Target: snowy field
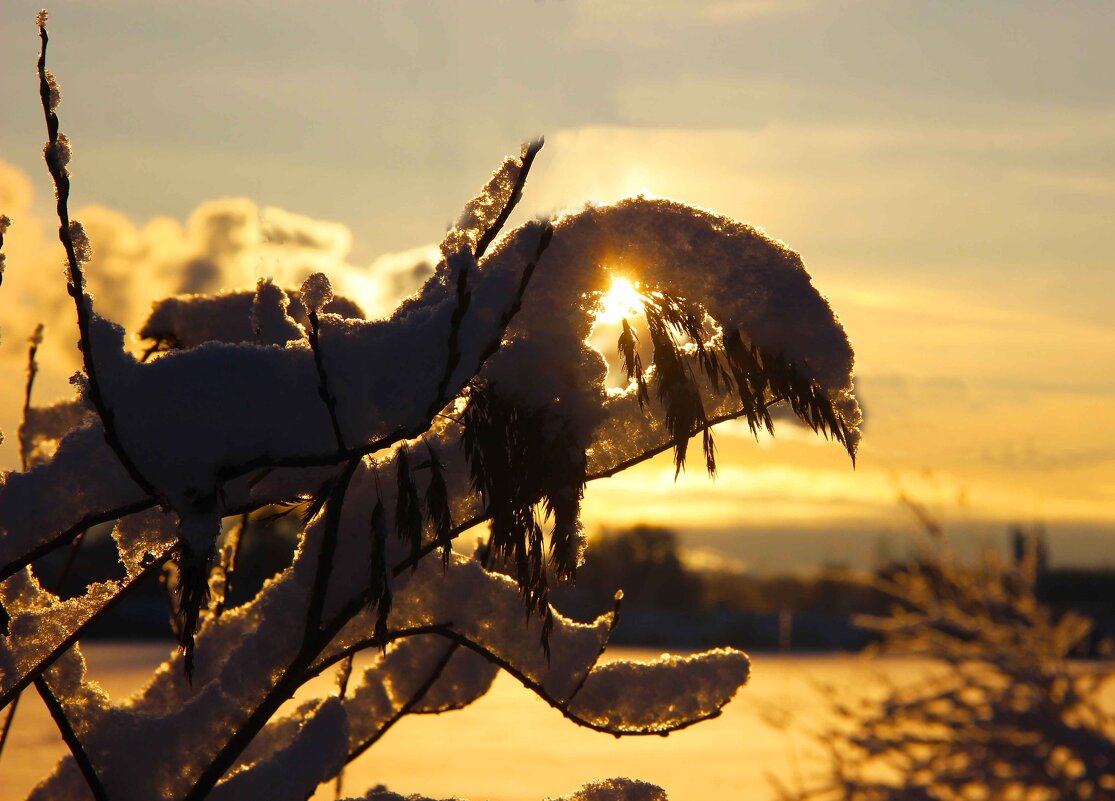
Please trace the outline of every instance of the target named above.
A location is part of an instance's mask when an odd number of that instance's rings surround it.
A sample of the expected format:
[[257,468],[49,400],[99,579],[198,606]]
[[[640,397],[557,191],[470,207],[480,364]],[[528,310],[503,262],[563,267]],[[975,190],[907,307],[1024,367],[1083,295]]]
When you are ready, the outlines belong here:
[[[669,736],[619,739],[577,728],[506,675],[500,675],[490,693],[468,709],[436,717],[407,717],[345,772],[345,789],[359,795],[376,782],[405,793],[418,792],[438,798],[457,796],[478,801],[536,801],[573,790],[586,781],[625,774],[665,786],[671,801],[707,801],[711,799],[770,799],[775,797],[765,777],[772,772],[791,780],[800,771],[808,772],[811,760],[806,738],[770,724],[771,719],[793,720],[793,728],[804,730],[822,721],[827,686],[836,687],[844,697],[861,697],[879,687],[879,672],[896,681],[914,680],[932,667],[928,663],[901,660],[871,661],[848,655],[787,656],[759,654],[754,657],[752,680],[719,718]],[[10,740],[0,761],[0,800],[21,799],[65,750],[43,705],[32,692],[22,699]],[[93,643],[85,648],[91,675],[115,697],[137,689],[170,648],[160,644]],[[653,657],[656,652],[613,649],[612,657]],[[332,787],[320,789],[314,801],[333,799]]]

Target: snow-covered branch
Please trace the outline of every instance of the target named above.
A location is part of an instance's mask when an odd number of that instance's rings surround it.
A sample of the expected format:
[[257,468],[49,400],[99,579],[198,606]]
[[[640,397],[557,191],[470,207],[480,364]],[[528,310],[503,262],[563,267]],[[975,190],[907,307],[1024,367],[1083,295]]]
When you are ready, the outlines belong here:
[[[436,714],[463,707],[484,694],[500,669],[579,725],[618,736],[664,734],[716,716],[750,676],[747,655],[728,649],[643,663],[601,661],[617,612],[583,625],[566,618],[548,602],[551,584],[574,581],[585,549],[580,512],[585,486],[672,448],[678,473],[686,464],[690,439],[700,434],[705,468],[716,468],[715,425],[744,417],[753,431],[773,429],[772,405],[783,403],[813,431],[838,441],[855,459],[861,416],[852,388],[853,353],[843,329],[794,252],[752,227],[689,205],[643,197],[590,206],[504,231],[543,142],[530,143],[500,165],[445,236],[434,275],[385,319],[369,319],[317,272],[296,291],[266,280],[249,289],[161,300],[138,333],[152,343],[139,359],[128,350],[125,329],[95,311],[84,281],[89,244],[80,225],[69,220],[69,145],[57,122],[58,85],[45,66],[47,33],[41,16],[40,88],[49,136],[45,154],[55,187],[84,368],[75,399],[37,409],[28,402],[20,437],[25,469],[0,476],[0,601],[9,618],[0,645],[0,705],[33,682],[41,686],[73,753],[32,793],[34,799],[127,798],[305,798],[409,714]],[[182,646],[135,696],[119,703],[88,681],[77,642],[89,625],[170,559],[176,568],[174,615]],[[229,592],[247,516],[273,507],[300,513],[294,561],[245,604],[232,606]],[[65,599],[41,586],[33,561],[110,522],[124,576]],[[617,277],[639,281],[647,349],[626,320],[619,344],[629,380],[626,389],[606,389],[607,360],[588,343],[603,298]],[[309,680],[364,649],[380,649],[370,666],[335,695],[310,700],[284,718],[277,711]],[[565,801],[660,801],[660,788],[619,779],[584,787]],[[484,521],[492,531],[483,558],[453,553],[453,539]],[[241,518],[240,527],[216,548],[227,518]],[[174,754],[174,760],[134,760],[140,752]],[[395,798],[378,788],[365,798]]]

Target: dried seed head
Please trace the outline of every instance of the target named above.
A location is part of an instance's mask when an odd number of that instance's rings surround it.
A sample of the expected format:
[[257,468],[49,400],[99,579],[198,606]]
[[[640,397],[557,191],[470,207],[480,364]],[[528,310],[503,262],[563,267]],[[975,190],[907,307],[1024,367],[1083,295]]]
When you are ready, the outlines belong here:
[[44,8],[37,13],[36,20],[37,25],[41,28],[44,27],[48,19],[48,11]]

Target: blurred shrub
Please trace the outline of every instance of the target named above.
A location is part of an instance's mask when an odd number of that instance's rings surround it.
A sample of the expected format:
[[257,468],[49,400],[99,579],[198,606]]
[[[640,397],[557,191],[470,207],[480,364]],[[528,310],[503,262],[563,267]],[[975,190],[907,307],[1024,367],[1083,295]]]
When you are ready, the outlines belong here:
[[829,756],[825,775],[793,790],[775,781],[783,801],[927,801],[1115,799],[1115,720],[1101,708],[1100,693],[1115,673],[1110,664],[1069,662],[1073,650],[1090,635],[1091,622],[1072,611],[1057,618],[1035,596],[1038,556],[1028,552],[1018,564],[1006,565],[990,555],[973,564],[963,564],[949,551],[937,528],[931,532],[932,545],[922,560],[877,580],[874,585],[895,599],[889,615],[858,618],[859,624],[882,635],[880,652],[890,655],[917,655],[933,659],[933,672],[916,683],[898,686],[882,678],[883,694],[853,705],[834,700],[835,722],[815,736]]

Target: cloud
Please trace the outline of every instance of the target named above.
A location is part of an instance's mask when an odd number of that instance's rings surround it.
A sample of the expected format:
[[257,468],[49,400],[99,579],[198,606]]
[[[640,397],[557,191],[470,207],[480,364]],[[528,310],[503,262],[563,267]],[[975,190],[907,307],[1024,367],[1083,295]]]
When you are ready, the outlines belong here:
[[0,160],[0,209],[9,215],[20,214],[28,208],[32,195],[31,181],[21,170]]
[[704,30],[725,25],[740,28],[761,20],[794,16],[823,6],[836,7],[848,5],[856,0],[692,0],[683,4],[670,0],[579,0],[575,5],[574,36],[581,41],[592,42],[608,39],[614,42],[617,29],[623,28],[625,47],[665,47],[676,41],[679,30]]
[[[369,317],[388,315],[401,298],[417,290],[432,272],[438,249],[432,245],[380,257],[369,265],[354,265],[349,259],[353,234],[341,223],[319,220],[274,207],[261,207],[247,198],[227,198],[200,203],[183,221],[158,216],[139,225],[120,212],[97,204],[76,209],[72,217],[82,222],[94,250],[87,268],[88,284],[98,312],[124,325],[130,333],[138,330],[154,302],[172,295],[252,288],[260,277],[272,277],[283,287],[296,288],[313,272],[326,272],[338,293],[355,301]],[[40,321],[46,325],[46,339],[37,356],[41,370],[35,400],[41,403],[71,394],[65,379],[80,368],[71,301],[65,292],[64,253],[54,237],[55,221],[38,217],[31,182],[20,169],[0,161],[0,210],[15,220],[4,241],[8,267],[0,293],[0,320],[4,321],[0,349],[0,375],[21,376],[26,363],[27,339]],[[15,466],[14,436],[22,403],[23,381],[5,380],[0,389],[0,426],[8,441],[0,447],[0,466]]]
[[[938,141],[917,126],[868,129],[845,125],[816,128],[788,123],[746,131],[596,127],[557,131],[536,167],[518,217],[582,204],[589,195],[605,201],[645,189],[704,204],[766,228],[802,252],[818,287],[830,297],[856,345],[859,385],[871,416],[859,464],[853,472],[838,449],[789,424],[756,445],[745,426],[727,427],[717,439],[723,472],[715,488],[696,469],[675,488],[667,457],[658,473],[634,472],[591,487],[585,513],[594,524],[683,519],[724,527],[764,522],[881,519],[893,505],[892,474],[908,476],[932,466],[953,491],[966,490],[978,512],[989,516],[1058,519],[1109,519],[1115,475],[1115,430],[1103,424],[1115,406],[1115,342],[1110,323],[1110,272],[1103,260],[1107,229],[1075,209],[1038,202],[1017,181],[1008,130],[988,128],[968,141],[961,133]],[[154,300],[178,292],[252,287],[260,276],[296,288],[310,272],[325,271],[338,292],[356,300],[369,316],[382,316],[427,278],[438,251],[429,245],[354,264],[349,227],[240,198],[203,202],[182,218],[157,217],[141,223],[102,205],[77,210],[94,246],[89,282],[100,310],[135,330]],[[66,378],[80,367],[53,219],[33,213],[37,207],[27,175],[0,162],[0,211],[16,219],[7,239],[8,270],[0,294],[0,368],[6,377],[23,375],[27,337],[41,319],[49,325],[36,397],[41,403],[69,393]],[[1081,115],[1035,127],[1047,134],[1029,142],[1033,153],[1059,154],[1098,135]],[[0,383],[0,426],[9,435],[0,462],[12,466],[22,380]],[[1048,190],[1052,175],[1071,175],[1050,161],[1031,191]],[[1105,172],[1098,170],[1095,217],[1106,211]]]
[[[993,270],[1013,272],[1011,283],[998,282],[1000,294],[1032,291],[1079,313],[1080,299],[1075,290],[1087,283],[1087,311],[1096,320],[1110,317],[1098,301],[1102,288],[1113,289],[1105,253],[1095,246],[1106,239],[1115,199],[1106,189],[1115,178],[1104,149],[1115,134],[1115,116],[1107,112],[1018,109],[998,116],[974,113],[934,121],[920,114],[897,120],[861,119],[827,120],[757,117],[736,96],[711,94],[693,102],[708,109],[741,108],[749,120],[737,128],[701,128],[699,114],[682,107],[673,117],[687,126],[591,126],[561,129],[549,135],[546,156],[540,160],[525,200],[533,209],[546,210],[647,192],[705,206],[759,226],[801,251],[809,264],[818,256],[879,273],[900,271],[908,275],[924,264],[948,279],[994,278]],[[651,109],[686,102],[691,93],[682,85],[677,92],[664,90],[658,105],[637,98],[631,103]],[[1076,203],[1051,203],[1050,185],[1056,181],[1065,188],[1079,188]],[[1075,267],[1071,284],[1051,279],[1066,264]],[[1088,162],[1091,178],[1081,184],[1081,162]],[[1040,181],[1032,172],[1041,164]]]

